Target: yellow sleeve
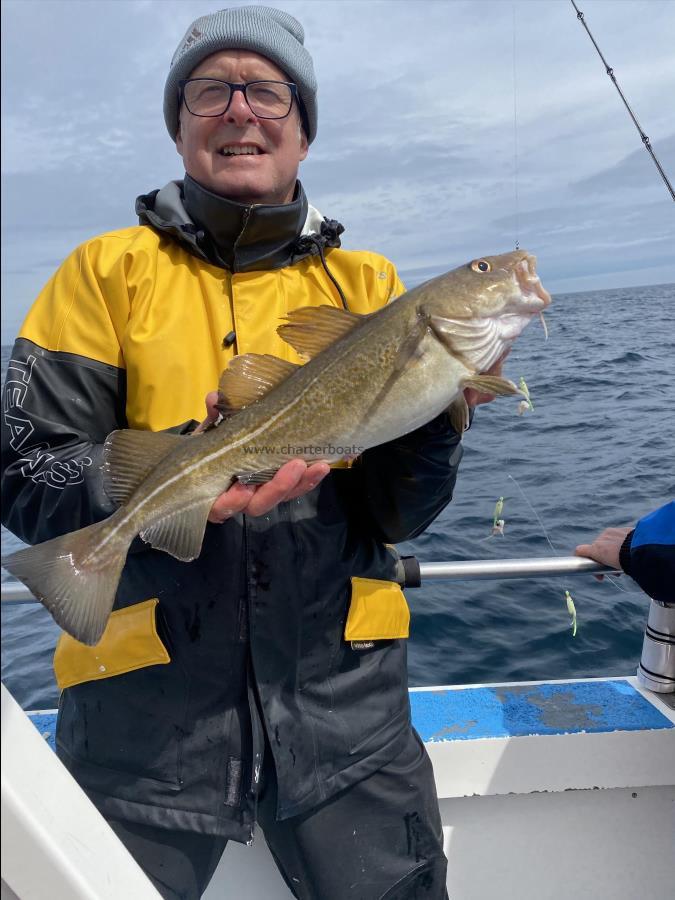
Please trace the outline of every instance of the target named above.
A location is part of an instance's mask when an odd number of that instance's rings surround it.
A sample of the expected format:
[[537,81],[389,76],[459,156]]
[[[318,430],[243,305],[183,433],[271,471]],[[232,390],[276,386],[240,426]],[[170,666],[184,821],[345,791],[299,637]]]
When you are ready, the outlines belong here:
[[81,245],[65,260],[40,293],[31,308],[18,335],[48,350],[78,355],[122,368],[124,364],[121,346],[129,305],[126,283],[120,272],[125,267],[118,265],[120,245],[118,238],[104,235]]

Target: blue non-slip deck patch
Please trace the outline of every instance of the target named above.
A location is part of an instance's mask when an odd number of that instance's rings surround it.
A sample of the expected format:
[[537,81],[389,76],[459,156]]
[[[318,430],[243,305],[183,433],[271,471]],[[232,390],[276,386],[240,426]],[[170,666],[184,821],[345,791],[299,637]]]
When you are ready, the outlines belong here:
[[[424,742],[535,735],[647,730],[673,728],[673,723],[658,710],[625,680],[590,682],[552,683],[457,689],[412,691],[410,697],[414,725]],[[31,719],[53,749],[57,713],[30,713]]]
[[42,735],[53,750],[55,750],[55,738],[56,720],[57,716],[56,712],[51,712],[41,713],[33,712],[28,714],[30,719],[38,730]]
[[424,742],[519,736],[665,729],[675,727],[671,721],[658,710],[625,680],[612,681],[576,682],[561,684],[511,685],[450,690],[414,691],[410,693],[413,723]]

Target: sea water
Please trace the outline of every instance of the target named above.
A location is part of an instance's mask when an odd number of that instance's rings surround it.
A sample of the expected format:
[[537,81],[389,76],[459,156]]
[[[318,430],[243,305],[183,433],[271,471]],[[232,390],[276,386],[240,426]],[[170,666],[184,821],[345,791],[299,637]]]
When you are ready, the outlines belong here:
[[[465,452],[452,502],[419,539],[398,546],[401,552],[428,561],[565,556],[609,526],[627,524],[675,496],[675,369],[674,336],[675,284],[557,295],[547,315],[549,341],[535,320],[519,339],[505,366],[505,374],[517,382],[524,376],[535,409],[518,416],[518,398],[502,398],[480,407],[464,440]],[[406,591],[412,614],[408,661],[411,686],[571,678],[634,674],[639,661],[649,600],[626,575],[600,583],[590,575],[493,581],[433,582]],[[54,708],[58,695],[50,665],[59,629],[40,605],[3,607],[2,679],[24,708]],[[504,534],[492,536],[494,506],[503,495]],[[578,616],[577,634],[573,637],[564,591],[572,593]],[[21,543],[3,528],[2,552],[16,549]],[[2,347],[3,378],[12,348]]]

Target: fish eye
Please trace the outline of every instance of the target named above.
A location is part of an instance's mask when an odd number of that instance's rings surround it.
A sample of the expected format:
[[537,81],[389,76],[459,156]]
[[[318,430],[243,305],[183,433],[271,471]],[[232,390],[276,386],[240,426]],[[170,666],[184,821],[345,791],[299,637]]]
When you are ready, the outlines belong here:
[[491,265],[487,260],[483,259],[475,260],[470,264],[471,269],[476,272],[480,272],[483,273],[491,271]]

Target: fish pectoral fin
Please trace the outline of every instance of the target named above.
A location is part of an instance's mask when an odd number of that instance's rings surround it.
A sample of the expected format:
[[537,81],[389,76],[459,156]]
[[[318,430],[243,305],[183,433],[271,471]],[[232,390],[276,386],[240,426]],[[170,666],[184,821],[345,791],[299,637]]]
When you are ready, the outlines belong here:
[[279,471],[278,467],[259,471],[237,474],[234,476],[237,481],[243,484],[250,485],[257,485],[264,484],[272,480],[275,474]]
[[182,561],[191,561],[198,557],[201,551],[207,520],[215,498],[209,498],[192,506],[184,507],[173,513],[162,518],[140,532],[140,537],[155,549],[164,551]]
[[105,491],[118,504],[124,504],[134,491],[166,455],[185,440],[185,436],[175,434],[128,429],[111,432],[104,444],[104,462],[102,471]]
[[216,406],[223,416],[229,416],[259,400],[301,367],[298,365],[268,354],[256,354],[250,353],[234,357],[221,376],[219,384],[219,397]]
[[287,315],[287,324],[280,325],[277,329],[278,336],[295,349],[298,354],[309,359],[317,355],[340,338],[349,333],[361,322],[369,316],[353,313],[344,309],[327,305],[316,306],[306,306],[294,310]]
[[411,329],[399,347],[393,365],[393,375],[396,376],[403,372],[411,361],[418,356],[418,351],[423,340],[428,332],[428,320],[421,316],[416,319],[415,325]]
[[481,393],[490,394],[497,396],[523,395],[522,391],[510,380],[498,376],[482,375],[473,375],[467,377],[462,380],[462,390],[468,387],[473,388]]
[[468,429],[470,418],[468,405],[464,396],[461,392],[458,397],[453,400],[448,409],[451,424],[455,431],[460,435]]

